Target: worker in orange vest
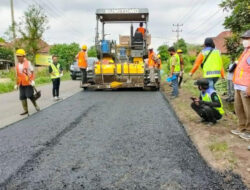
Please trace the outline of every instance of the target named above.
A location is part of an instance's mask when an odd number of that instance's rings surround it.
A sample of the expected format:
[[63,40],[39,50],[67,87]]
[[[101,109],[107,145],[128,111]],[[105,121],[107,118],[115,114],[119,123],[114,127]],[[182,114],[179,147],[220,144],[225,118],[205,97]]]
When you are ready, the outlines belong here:
[[136,31],[137,32],[143,33],[141,34],[144,36],[146,32],[146,30],[143,26],[143,25],[142,21],[139,25],[139,26]]
[[16,52],[17,60],[18,62],[16,66],[17,80],[16,86],[15,87],[16,89],[19,88],[20,95],[20,99],[24,110],[20,115],[27,115],[29,114],[28,109],[27,98],[29,98],[33,104],[36,110],[39,111],[40,109],[36,102],[35,98],[34,97],[34,91],[33,86],[35,86],[34,77],[34,69],[30,62],[25,58],[26,54],[25,50],[21,49],[18,49]]
[[249,30],[242,35],[242,41],[244,48],[245,48],[238,61],[238,63],[234,71],[233,82],[234,82],[235,96],[235,111],[237,116],[239,120],[239,125],[237,129],[231,131],[233,134],[238,135],[242,138],[248,140],[250,139],[250,30]]
[[151,46],[147,49],[149,49],[148,58],[148,66],[150,74],[149,73],[150,79],[150,83],[154,83],[155,81],[155,68],[157,65],[156,61],[157,59],[156,55],[153,50],[153,47]]
[[87,82],[87,71],[86,71],[88,66],[87,59],[88,58],[87,53],[87,47],[88,46],[84,45],[83,44],[82,49],[76,56],[76,58],[78,62],[78,66],[80,69],[82,73],[82,84],[86,84]]

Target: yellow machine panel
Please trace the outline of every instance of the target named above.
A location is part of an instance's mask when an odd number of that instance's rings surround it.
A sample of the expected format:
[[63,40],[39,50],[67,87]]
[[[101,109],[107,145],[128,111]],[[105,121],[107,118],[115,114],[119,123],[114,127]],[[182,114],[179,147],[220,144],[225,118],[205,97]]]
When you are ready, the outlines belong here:
[[[95,67],[95,74],[97,75],[101,74],[108,75],[112,75],[116,74],[121,75],[122,73],[127,75],[132,74],[144,74],[145,70],[144,65],[144,63],[137,64],[131,63],[126,63],[120,64],[122,63],[118,63],[116,64],[103,64],[101,70],[101,64],[96,64]],[[122,68],[123,66],[123,70]]]

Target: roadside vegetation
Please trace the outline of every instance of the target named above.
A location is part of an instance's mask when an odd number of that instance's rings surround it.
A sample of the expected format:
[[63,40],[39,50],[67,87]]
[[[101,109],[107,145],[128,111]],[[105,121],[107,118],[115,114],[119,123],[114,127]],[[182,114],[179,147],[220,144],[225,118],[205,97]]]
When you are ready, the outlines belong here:
[[[0,71],[0,94],[9,92],[14,91],[14,87],[16,83],[16,77],[14,69],[9,70],[11,71]],[[51,80],[47,66],[46,68],[42,67],[43,68],[36,68],[35,75],[35,80],[36,86],[47,84],[51,82]],[[71,79],[70,74],[70,72],[66,71],[61,79],[62,80],[69,80]]]

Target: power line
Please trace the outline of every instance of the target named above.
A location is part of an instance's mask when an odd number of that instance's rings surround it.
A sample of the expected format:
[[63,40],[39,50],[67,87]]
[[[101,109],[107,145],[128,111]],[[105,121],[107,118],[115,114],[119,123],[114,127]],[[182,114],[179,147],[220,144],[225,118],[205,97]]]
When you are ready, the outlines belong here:
[[182,33],[182,30],[180,30],[180,26],[181,27],[184,25],[182,24],[177,23],[176,26],[174,23],[173,26],[178,28],[176,30],[172,30],[172,32],[176,32],[177,36],[176,35],[177,39],[177,43],[179,41],[179,37],[181,35],[179,35],[181,31]]

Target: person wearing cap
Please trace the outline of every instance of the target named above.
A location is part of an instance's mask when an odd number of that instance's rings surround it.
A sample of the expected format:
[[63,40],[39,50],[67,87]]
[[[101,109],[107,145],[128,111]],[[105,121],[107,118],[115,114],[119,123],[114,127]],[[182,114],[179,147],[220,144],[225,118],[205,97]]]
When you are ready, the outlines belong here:
[[170,47],[169,49],[168,47],[168,52],[169,52],[171,56],[170,61],[170,76],[168,77],[173,77],[174,75],[177,76],[173,78],[176,78],[172,80],[172,84],[173,90],[171,96],[172,94],[172,98],[176,98],[177,97],[179,93],[178,88],[178,78],[181,70],[180,63],[180,58],[178,54],[177,54],[175,49],[174,47]]
[[88,46],[84,45],[83,44],[82,49],[76,56],[77,57],[75,57],[78,62],[78,66],[80,69],[82,73],[82,85],[87,83],[87,71],[86,71],[88,66],[87,59],[88,58],[87,53],[87,47]]
[[224,113],[223,106],[221,99],[213,88],[209,87],[209,82],[205,79],[200,79],[195,82],[195,83],[200,91],[200,97],[198,98],[191,98],[193,101],[191,105],[192,109],[203,119],[202,122],[212,122],[214,125],[217,121],[217,120],[221,119]]
[[150,75],[150,83],[155,83],[155,68],[157,64],[156,62],[157,58],[156,54],[154,53],[153,48],[151,45],[148,49],[149,49],[148,56],[148,67],[150,72],[149,77]]
[[184,62],[183,55],[182,57],[183,51],[180,49],[178,49],[177,52],[180,58],[180,63],[181,69],[179,77],[179,83],[178,84],[180,89],[182,81],[183,80],[184,68]]
[[204,48],[199,54],[197,57],[193,67],[189,74],[191,76],[193,75],[200,66],[203,70],[203,78],[205,78],[208,80],[210,88],[215,88],[215,84],[218,80],[220,77],[225,78],[223,64],[220,51],[219,50],[215,48],[215,45],[212,38],[206,38],[204,42]]
[[237,128],[238,129],[230,131],[234,134],[238,135],[242,138],[248,140],[250,139],[250,30],[247,30],[242,36],[242,43],[244,48],[243,52],[238,60],[238,62],[237,66],[234,71],[233,81],[234,85],[235,93],[235,101],[234,105],[236,114],[239,120],[239,123]]
[[58,57],[57,55],[53,55],[52,57],[52,61],[53,61],[49,67],[49,72],[51,77],[53,88],[52,87],[52,92],[53,98],[55,101],[60,100],[59,95],[60,81],[60,77],[64,76],[63,75],[63,71],[62,67],[58,61]]
[[25,110],[19,115],[27,115],[29,114],[28,107],[27,98],[29,98],[33,104],[36,110],[39,111],[40,109],[36,102],[34,95],[34,91],[33,86],[35,86],[34,75],[34,69],[31,63],[27,59],[25,50],[21,49],[19,49],[16,51],[17,63],[16,68],[17,78],[17,82],[15,88],[19,88],[19,97],[22,103],[23,110]]

